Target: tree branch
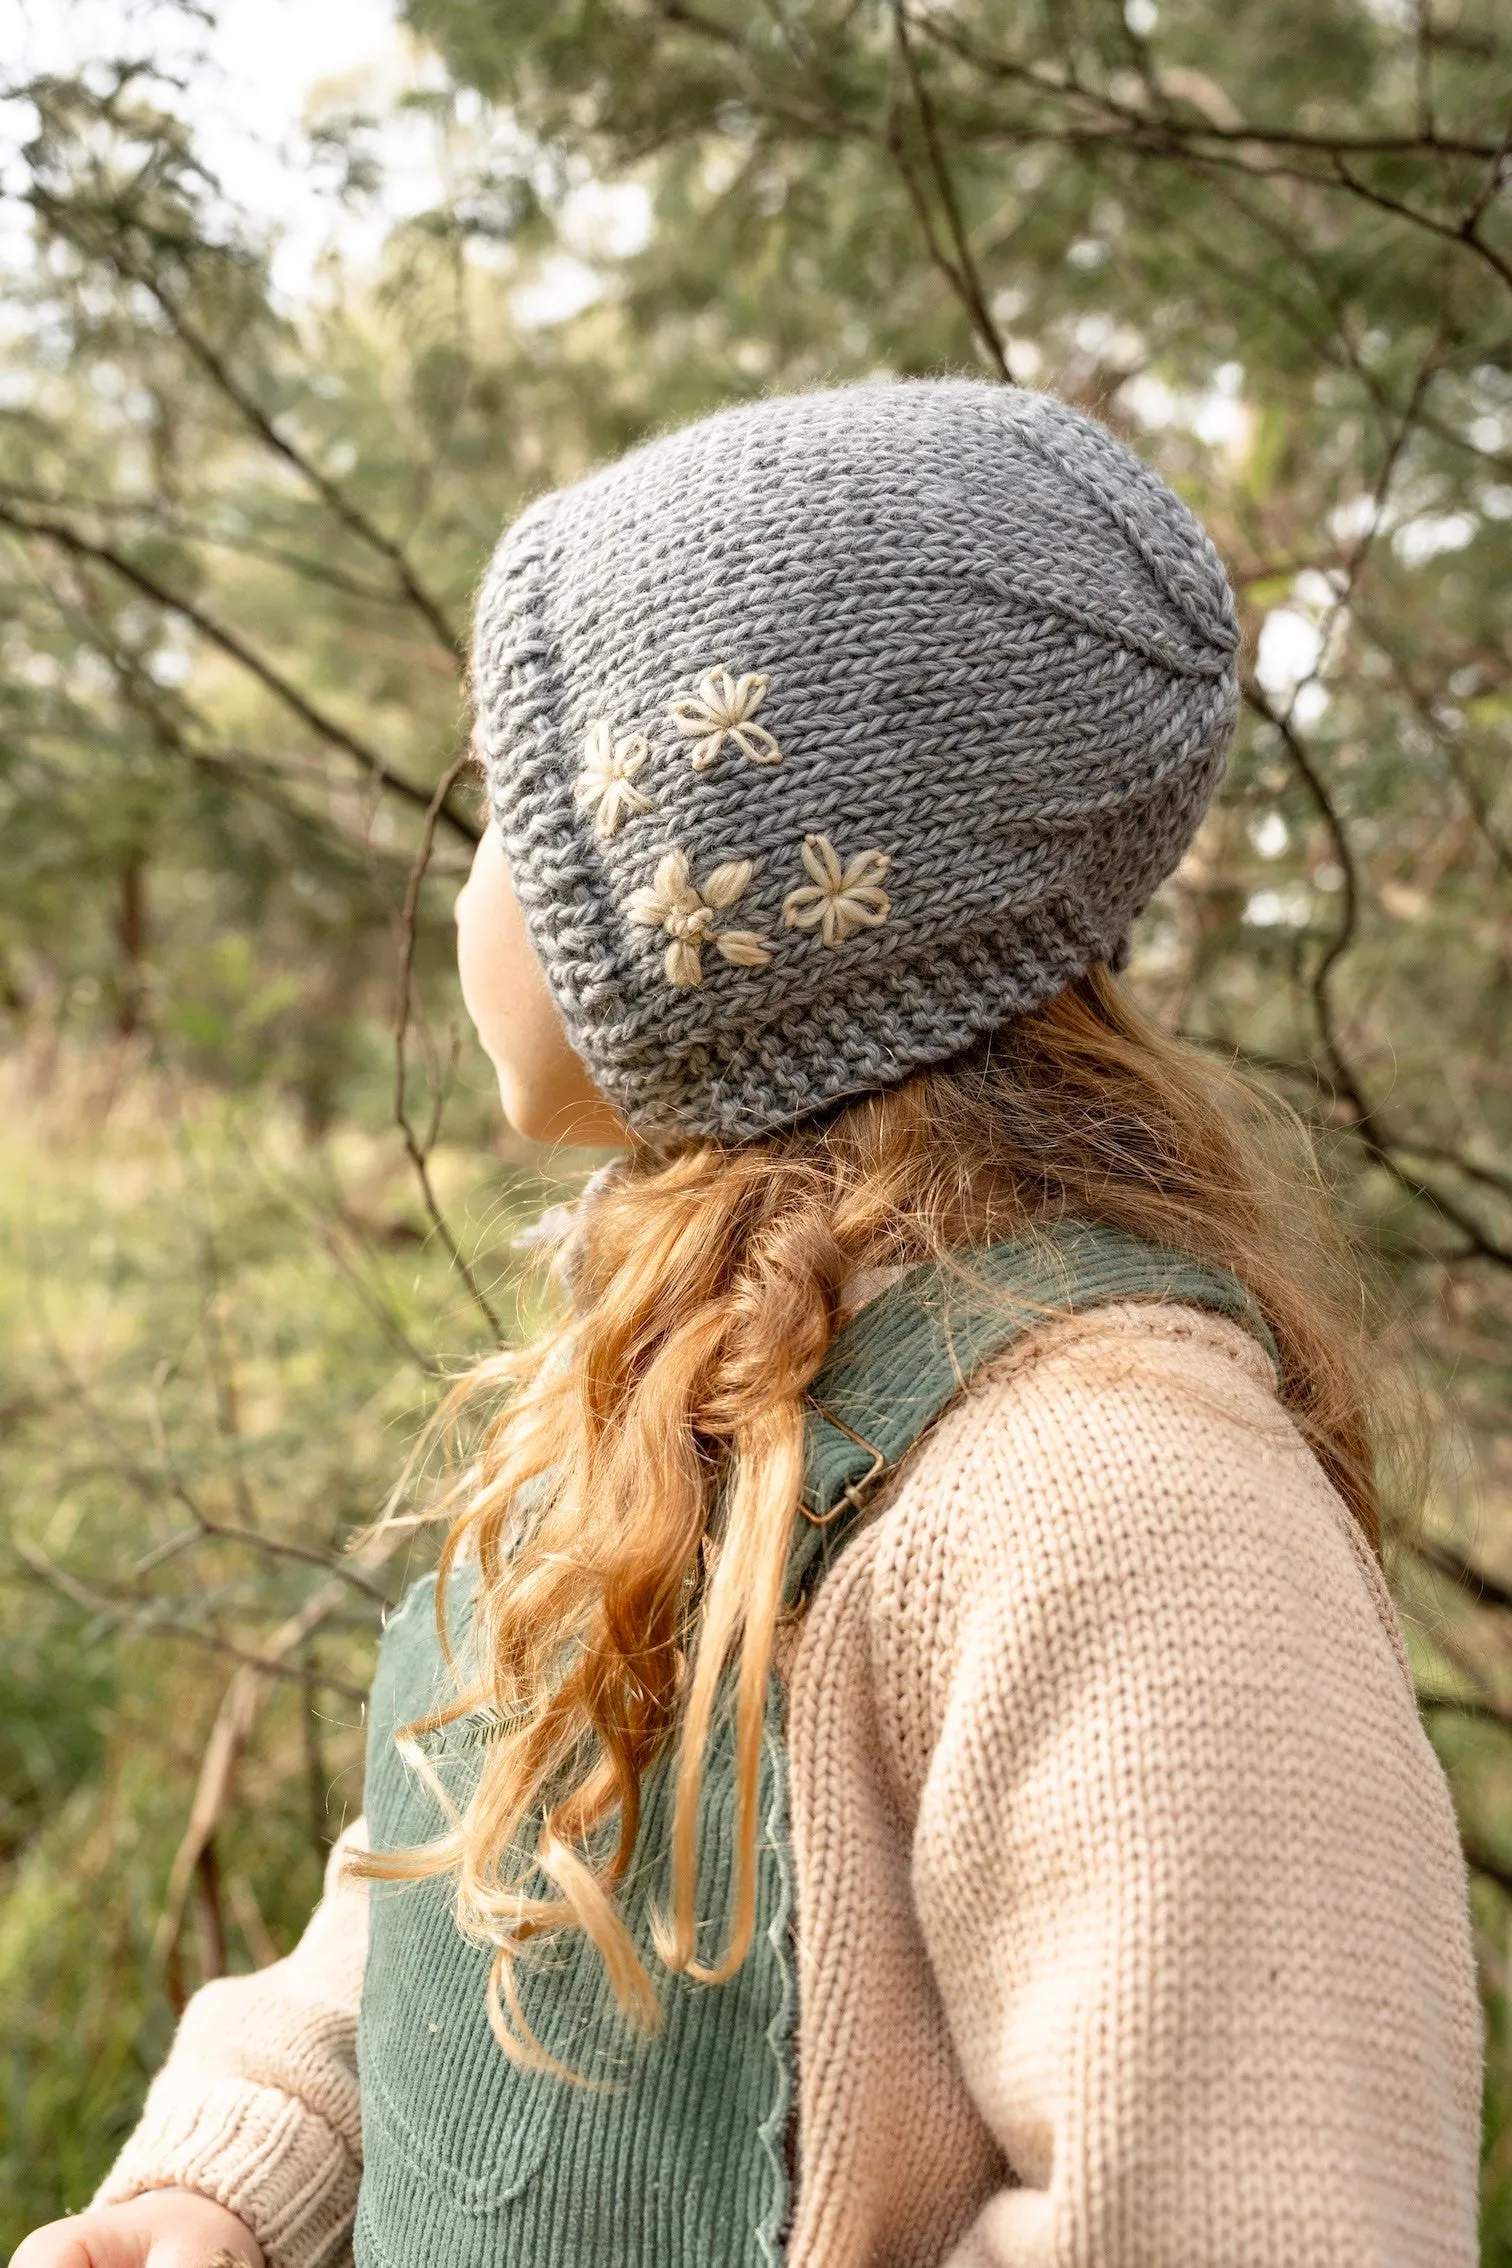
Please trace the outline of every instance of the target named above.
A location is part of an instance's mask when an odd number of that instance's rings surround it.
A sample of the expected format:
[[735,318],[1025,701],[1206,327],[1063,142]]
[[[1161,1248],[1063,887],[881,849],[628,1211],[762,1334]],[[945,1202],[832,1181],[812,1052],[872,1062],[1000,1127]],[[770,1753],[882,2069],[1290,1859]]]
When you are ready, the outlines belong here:
[[1209,141],[1232,144],[1252,143],[1330,156],[1339,151],[1356,156],[1429,154],[1435,156],[1495,159],[1505,152],[1505,141],[1484,141],[1420,131],[1410,135],[1335,135],[1235,118],[1228,123],[1204,116],[1188,121],[1167,114],[1157,118],[1079,81],[1072,83],[983,49],[966,35],[943,12],[931,11],[916,19],[919,31],[991,78],[1019,84],[1052,102],[1075,103],[1098,110],[1127,129],[1155,129],[1177,141]]
[[237,1775],[255,1724],[273,1688],[275,1672],[341,1600],[340,1585],[329,1584],[312,1594],[268,1639],[255,1664],[247,1661],[235,1671],[223,1695],[203,1756],[190,1816],[170,1870],[163,1911],[154,1938],[154,1958],[167,1965],[175,1958],[194,1872],[207,1852],[233,1800]]
[[923,227],[931,254],[959,297],[973,330],[1002,382],[1014,383],[1005,348],[990,312],[972,251],[957,191],[941,139],[933,105],[909,37],[909,21],[904,0],[893,0],[894,37],[923,133],[930,168],[956,254],[952,261],[940,246],[922,195],[917,189],[899,132],[889,134],[888,144]]
[[12,1538],[12,1548],[30,1571],[89,1614],[116,1623],[129,1622],[142,1631],[150,1630],[178,1638],[230,1660],[291,1681],[328,1690],[359,1704],[367,1699],[367,1689],[322,1668],[281,1661],[273,1665],[263,1653],[241,1645],[201,1622],[178,1621],[163,1608],[163,1602],[116,1598],[99,1591],[53,1561],[23,1537]]
[[399,953],[393,1033],[395,1064],[392,1112],[434,1228],[458,1274],[499,1346],[505,1342],[498,1314],[480,1285],[436,1197],[427,1162],[438,1131],[440,1092],[438,1087],[437,1108],[427,1139],[422,1143],[409,1116],[407,1101],[407,1039],[411,1018],[419,900],[432,849],[436,820],[454,784],[474,761],[470,748],[460,752],[437,785],[422,828],[399,919]]
[[1453,1546],[1441,1542],[1418,1538],[1409,1545],[1413,1556],[1452,1582],[1468,1596],[1472,1604],[1512,1612],[1512,1588],[1487,1574]]
[[[111,545],[95,542],[60,520],[17,509],[8,499],[0,496],[0,523],[18,534],[47,541],[68,554],[104,566],[145,597],[178,616],[257,681],[320,738],[352,759],[376,784],[429,815],[434,795],[392,768],[373,749],[319,707],[234,632],[207,614],[197,603],[165,586],[156,576]],[[437,813],[463,841],[475,845],[481,832],[471,818],[443,801]]]
[[122,212],[106,213],[101,242],[91,242],[78,228],[76,214],[35,184],[28,201],[80,250],[106,258],[121,277],[147,292],[166,318],[174,334],[251,431],[302,478],[341,525],[389,563],[400,590],[453,658],[460,654],[463,642],[437,601],[421,583],[402,548],[370,519],[342,488],[305,456],[239,381],[224,358],[196,327],[150,266],[130,259],[126,252],[133,215]]
[[1447,242],[1464,246],[1486,263],[1505,285],[1512,289],[1512,265],[1480,233],[1481,208],[1478,200],[1456,225],[1445,223],[1362,181],[1351,169],[1341,155],[1335,154],[1334,170],[1341,184],[1358,198]]
[[1329,976],[1353,935],[1359,902],[1358,879],[1350,846],[1326,787],[1288,717],[1276,711],[1258,686],[1249,680],[1244,687],[1245,702],[1278,731],[1324,822],[1346,882],[1345,916],[1312,978],[1311,994],[1330,1074],[1351,1109],[1350,1128],[1376,1160],[1407,1193],[1421,1199],[1462,1234],[1474,1255],[1512,1269],[1512,1248],[1490,1235],[1476,1219],[1444,1192],[1408,1170],[1399,1154],[1410,1147],[1388,1134],[1338,1039],[1329,990]]

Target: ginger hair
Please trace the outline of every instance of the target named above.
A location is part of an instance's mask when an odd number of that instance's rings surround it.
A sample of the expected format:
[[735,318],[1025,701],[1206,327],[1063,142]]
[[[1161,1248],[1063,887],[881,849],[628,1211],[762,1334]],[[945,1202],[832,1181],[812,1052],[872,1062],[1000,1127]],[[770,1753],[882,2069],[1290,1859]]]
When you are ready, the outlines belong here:
[[[430,1509],[450,1521],[437,1590],[440,1636],[448,1575],[464,1556],[478,1563],[471,1675],[449,1703],[399,1737],[423,1772],[419,1737],[480,1708],[497,1718],[473,1799],[434,1843],[365,1858],[362,1871],[391,1880],[454,1873],[460,1927],[494,1947],[488,2014],[505,2051],[526,2064],[556,2068],[523,2019],[516,1975],[522,1946],[546,1932],[586,1931],[632,2024],[654,2027],[660,1996],[618,1907],[650,1763],[670,1746],[675,1780],[668,1908],[654,1939],[661,1964],[710,1984],[729,1978],[750,1950],[755,1917],[759,1771],[766,1688],[804,1465],[805,1396],[842,1319],[842,1290],[860,1267],[951,1256],[1064,1216],[1103,1223],[1231,1269],[1265,1315],[1280,1355],[1282,1401],[1376,1552],[1381,1541],[1360,1277],[1304,1128],[1284,1102],[1148,1021],[1112,976],[1099,968],[952,1062],[838,1107],[825,1118],[736,1148],[705,1140],[639,1145],[585,1207],[557,1264],[558,1318],[535,1344],[486,1358],[453,1390],[441,1420],[452,1426],[491,1410],[468,1466]],[[706,1748],[726,1673],[733,1684],[738,1870],[722,1953],[701,1963],[694,1920],[698,1814]],[[718,1550],[705,1550],[716,1491],[721,1506]]]

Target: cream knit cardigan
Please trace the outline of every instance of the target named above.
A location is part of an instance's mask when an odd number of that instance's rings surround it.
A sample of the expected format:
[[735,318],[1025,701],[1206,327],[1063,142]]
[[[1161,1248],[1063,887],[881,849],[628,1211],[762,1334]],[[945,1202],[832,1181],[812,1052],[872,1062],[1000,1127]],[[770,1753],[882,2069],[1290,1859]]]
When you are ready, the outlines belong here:
[[[1444,1779],[1420,1727],[1395,1618],[1373,1558],[1276,1399],[1265,1356],[1237,1326],[1173,1305],[1126,1304],[1048,1329],[985,1372],[904,1465],[880,1510],[830,1575],[787,1655],[801,2005],[796,2188],[788,2268],[1474,2268],[1480,2040],[1462,1863]],[[346,2259],[361,2156],[354,2040],[365,1936],[365,1887],[342,1878],[338,1846],[323,1901],[296,1951],[260,1974],[214,1982],[197,1994],[101,2201],[175,2183],[207,2192],[248,2222],[276,2268],[323,2268]]]

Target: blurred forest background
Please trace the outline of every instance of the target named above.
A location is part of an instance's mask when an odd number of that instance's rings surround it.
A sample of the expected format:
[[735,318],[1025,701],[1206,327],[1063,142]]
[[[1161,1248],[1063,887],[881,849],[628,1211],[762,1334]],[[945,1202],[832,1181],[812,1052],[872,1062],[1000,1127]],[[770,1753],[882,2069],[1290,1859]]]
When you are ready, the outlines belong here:
[[1222,805],[1141,932],[1133,981],[1172,1023],[1279,1084],[1309,1117],[1390,1296],[1380,1359],[1414,1379],[1434,1435],[1428,1504],[1393,1554],[1430,1730],[1453,1775],[1469,1853],[1491,2032],[1485,2260],[1512,2263],[1512,784],[1512,20],[1489,0],[413,0],[374,67],[324,79],[276,156],[305,233],[237,189],[200,99],[227,18],[299,50],[300,17],[268,1],[118,3],[73,63],[36,62],[27,29],[49,11],[10,6],[0,86],[0,1662],[0,2245],[90,2194],[195,1983],[286,1950],[316,1894],[324,1848],[360,1800],[360,1707],[378,1614],[427,1544],[351,1561],[342,1544],[382,1503],[446,1371],[522,1321],[520,1231],[579,1170],[501,1137],[485,1065],[462,1030],[449,957],[450,900],[480,820],[460,771],[468,599],[499,528],[533,492],[720,402],[832,379],[967,369],[1058,389],[1128,435],[1205,515],[1233,572],[1247,626],[1245,714]]

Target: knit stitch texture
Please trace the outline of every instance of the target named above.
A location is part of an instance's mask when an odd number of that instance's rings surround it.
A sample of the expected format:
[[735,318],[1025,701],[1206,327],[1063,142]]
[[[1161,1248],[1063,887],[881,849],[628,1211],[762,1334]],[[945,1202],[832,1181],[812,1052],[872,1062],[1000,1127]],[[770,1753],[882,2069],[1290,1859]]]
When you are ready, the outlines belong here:
[[474,665],[480,747],[516,890],[558,1009],[600,1087],[640,1131],[750,1138],[957,1053],[983,1031],[1042,1002],[1095,961],[1120,962],[1133,920],[1184,852],[1213,793],[1235,713],[1237,632],[1225,574],[1206,535],[1172,490],[1106,430],[1047,395],[964,380],[872,383],[734,408],[657,441],[528,509],[498,547],[478,605]]
[[[785,1647],[799,1973],[797,2188],[785,2268],[1474,2268],[1481,2040],[1463,1867],[1444,1777],[1420,1727],[1391,1604],[1357,1529],[1278,1403],[1266,1352],[1232,1321],[1143,1302],[1050,1327],[983,1375],[903,1466]],[[221,1981],[198,1996],[101,2200],[179,2181],[220,2198],[249,2221],[275,2268],[327,2268],[355,2207],[358,2091],[354,2049],[368,1890],[335,1881],[299,1952],[262,1975]]]

